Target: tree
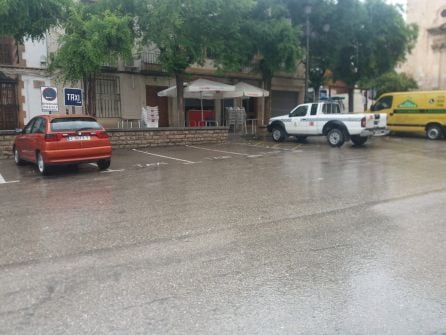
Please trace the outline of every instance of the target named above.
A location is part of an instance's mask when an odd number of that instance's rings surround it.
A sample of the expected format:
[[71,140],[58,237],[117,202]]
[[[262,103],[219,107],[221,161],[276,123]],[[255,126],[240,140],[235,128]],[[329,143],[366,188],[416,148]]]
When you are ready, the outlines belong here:
[[70,0],[0,0],[0,36],[11,36],[15,39],[17,43],[23,43],[24,38],[30,38],[34,40],[38,40],[44,38],[47,31],[52,27],[58,24],[66,18],[68,8],[71,2]]
[[[333,38],[332,29],[337,26],[333,19],[333,8],[334,4],[330,1],[324,0],[284,0],[289,11],[294,25],[300,27],[301,31],[306,31],[306,23],[307,15],[305,12],[305,7],[308,6],[312,9],[308,14],[310,27],[309,44],[310,48],[309,53],[309,87],[313,88],[316,97],[318,97],[320,87],[324,85],[327,80],[326,74],[330,68],[333,51],[332,47],[333,43]],[[300,35],[300,45],[306,45],[306,33]]]
[[376,91],[374,99],[385,93],[392,92],[398,92],[407,91],[418,88],[417,82],[410,76],[404,73],[398,73],[394,71],[390,71],[367,83],[368,87],[373,87]]
[[416,39],[418,31],[416,25],[407,25],[397,7],[387,4],[381,0],[367,0],[363,2],[356,0],[338,0],[335,9],[335,18],[338,23],[333,51],[334,56],[331,63],[331,68],[334,80],[341,79],[349,86],[349,112],[353,112],[353,92],[356,84],[360,81],[365,81],[379,76],[393,69],[400,61],[404,60],[406,55],[412,48]]
[[52,58],[50,64],[50,71],[54,73],[65,82],[73,82],[82,81],[86,97],[86,112],[95,116],[95,78],[102,70],[104,65],[116,63],[119,58],[127,58],[131,56],[134,38],[134,34],[132,30],[133,18],[119,12],[115,13],[108,9],[99,11],[93,4],[77,4],[71,8],[69,15],[64,26],[65,32],[60,38],[60,46],[57,52]]
[[[247,11],[238,29],[238,34],[234,34],[228,37],[231,47],[224,50],[220,55],[221,59],[220,62],[225,70],[231,70],[240,71],[242,66],[254,66],[255,70],[261,73],[264,89],[271,91],[273,76],[279,72],[291,72],[295,70],[300,56],[301,50],[299,44],[300,30],[292,25],[288,10],[282,1],[272,0],[258,0],[248,13]],[[260,122],[264,122],[269,119],[271,112],[271,95],[265,99],[265,114]]]
[[159,49],[160,53],[159,61],[169,74],[175,77],[177,89],[177,117],[174,121],[176,126],[181,126],[184,113],[184,82],[187,68],[193,64],[203,64],[206,58],[206,54],[209,50],[220,60],[219,54],[229,47],[229,43],[225,43],[239,34],[238,28],[243,14],[250,6],[252,0],[191,0],[187,1],[175,0],[152,0],[146,1],[142,0],[143,6],[139,14],[139,23],[144,42],[153,44]]

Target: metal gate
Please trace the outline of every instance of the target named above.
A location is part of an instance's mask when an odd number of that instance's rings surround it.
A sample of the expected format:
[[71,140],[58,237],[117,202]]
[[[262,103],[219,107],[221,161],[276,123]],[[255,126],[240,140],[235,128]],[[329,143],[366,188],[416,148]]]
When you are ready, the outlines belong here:
[[17,100],[17,82],[1,74],[0,75],[0,130],[9,130],[14,129],[18,127],[18,109],[19,111]]

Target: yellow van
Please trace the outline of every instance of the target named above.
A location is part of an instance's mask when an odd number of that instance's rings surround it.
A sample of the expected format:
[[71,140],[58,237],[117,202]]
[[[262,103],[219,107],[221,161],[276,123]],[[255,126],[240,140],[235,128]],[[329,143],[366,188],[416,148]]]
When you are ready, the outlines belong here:
[[407,132],[422,133],[432,140],[440,139],[445,135],[446,125],[446,91],[421,91],[417,92],[396,92],[383,94],[371,108],[372,112],[388,113],[387,119],[388,127],[391,131],[398,132]]

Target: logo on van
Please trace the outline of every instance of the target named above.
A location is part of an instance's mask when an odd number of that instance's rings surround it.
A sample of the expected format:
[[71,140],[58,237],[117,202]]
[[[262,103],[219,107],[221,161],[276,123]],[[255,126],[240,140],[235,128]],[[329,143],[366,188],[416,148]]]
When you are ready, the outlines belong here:
[[405,100],[403,103],[398,106],[398,107],[403,108],[416,108],[417,106],[413,101],[409,100]]

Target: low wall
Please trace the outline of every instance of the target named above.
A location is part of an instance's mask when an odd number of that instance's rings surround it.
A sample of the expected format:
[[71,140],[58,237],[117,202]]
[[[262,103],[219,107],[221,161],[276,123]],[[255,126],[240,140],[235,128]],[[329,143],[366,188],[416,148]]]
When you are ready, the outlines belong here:
[[17,135],[15,131],[0,131],[0,159],[5,158],[11,157],[12,155],[12,147],[15,136]]
[[[192,144],[209,144],[224,143],[228,141],[228,127],[207,127],[205,128],[164,128],[142,129],[107,129],[113,148],[139,148],[159,146],[170,146]],[[0,158],[7,158],[12,156],[12,147],[14,139],[17,134],[13,131],[0,131]]]
[[108,129],[107,132],[109,134],[113,148],[136,148],[160,146],[170,146],[191,144],[220,143],[224,143],[228,141],[228,127],[207,127],[205,128],[167,128],[145,129]]

